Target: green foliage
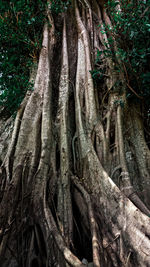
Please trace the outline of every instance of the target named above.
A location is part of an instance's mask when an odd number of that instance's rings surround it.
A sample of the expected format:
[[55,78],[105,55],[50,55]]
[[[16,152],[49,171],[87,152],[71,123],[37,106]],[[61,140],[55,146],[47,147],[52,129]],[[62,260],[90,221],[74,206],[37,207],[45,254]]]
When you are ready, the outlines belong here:
[[94,69],[95,70],[91,70],[90,72],[94,81],[97,83],[102,80],[103,80],[103,73],[99,71],[101,70]]
[[97,63],[99,66],[100,62],[100,59],[103,52],[98,50],[97,51],[97,55],[95,63],[95,67],[94,69],[89,71],[90,72],[93,79],[95,85],[97,85],[102,82],[104,81],[104,74],[106,77],[105,72],[105,68],[100,68],[102,69],[97,68]]
[[2,106],[8,111],[12,114],[17,109],[21,102],[24,96],[26,91],[31,89],[33,87],[29,82],[29,74],[31,67],[33,63],[38,57],[39,51],[41,47],[41,34],[43,27],[44,23],[45,11],[45,7],[46,1],[38,0],[37,1],[31,0],[14,0],[10,1],[2,1],[0,8],[0,33],[1,31],[0,40],[0,106]]
[[68,8],[71,4],[71,0],[63,0],[65,1],[61,0],[52,0],[51,3],[51,9],[52,13],[57,14],[62,13],[66,11],[67,11]]
[[[108,14],[110,15],[113,27],[110,27],[110,25],[106,25],[100,29],[102,33],[107,33],[108,39],[108,43],[105,43],[106,49],[104,52],[105,57],[110,57],[114,62],[116,71],[123,72],[126,79],[127,87],[127,97],[131,97],[135,96],[134,92],[130,90],[128,84],[136,93],[136,94],[143,98],[150,97],[150,64],[149,66],[150,58],[150,24],[149,20],[150,16],[150,0],[144,1],[138,1],[133,1],[123,0],[118,2],[113,0],[108,0],[106,6]],[[121,5],[121,12],[117,7],[118,3],[122,4]],[[116,43],[117,50],[115,48],[115,41]]]

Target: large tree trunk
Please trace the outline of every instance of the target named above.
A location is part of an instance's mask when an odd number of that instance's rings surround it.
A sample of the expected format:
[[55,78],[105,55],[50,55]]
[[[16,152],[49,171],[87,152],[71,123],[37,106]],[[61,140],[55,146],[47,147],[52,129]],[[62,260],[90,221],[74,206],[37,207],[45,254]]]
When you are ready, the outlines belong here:
[[[130,103],[130,107],[125,98],[125,94],[120,94],[121,90],[112,90],[117,79],[122,79],[122,87],[125,87],[122,77],[115,73],[111,60],[102,58],[102,64],[105,68],[105,80],[97,86],[94,86],[90,71],[93,67],[97,49],[104,50],[107,34],[101,34],[97,25],[111,22],[103,7],[102,1],[85,1],[74,1],[71,8],[65,13],[53,18],[49,11],[48,15],[49,23],[44,26],[43,37],[43,42],[37,69],[32,78],[35,76],[34,91],[27,94],[17,113],[11,140],[5,158],[6,144],[1,157],[2,163],[0,177],[1,190],[0,251],[0,266],[46,267],[51,266],[93,266],[98,267],[103,266],[150,266],[150,226],[149,222],[150,192],[149,182],[150,166],[150,152],[145,140],[142,120],[140,114],[140,107]],[[124,99],[124,108],[118,104],[120,99]]]

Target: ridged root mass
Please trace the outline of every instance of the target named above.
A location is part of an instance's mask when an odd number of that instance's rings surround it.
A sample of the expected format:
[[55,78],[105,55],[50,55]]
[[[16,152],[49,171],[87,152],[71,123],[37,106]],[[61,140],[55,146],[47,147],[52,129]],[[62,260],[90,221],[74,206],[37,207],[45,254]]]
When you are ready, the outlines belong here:
[[[105,71],[103,80],[95,86],[90,72],[94,66],[97,50],[104,51],[108,36],[100,32],[98,25],[111,22],[100,1],[89,1],[74,1],[67,13],[52,17],[49,11],[48,15],[49,23],[44,25],[43,42],[35,77],[34,90],[31,94],[28,92],[18,111],[10,144],[6,155],[2,159],[0,182],[1,188],[0,219],[0,267],[6,267],[20,266],[27,267],[73,266],[79,267],[87,265],[96,267],[127,266],[150,266],[150,226],[149,222],[150,192],[149,182],[150,166],[150,153],[145,140],[142,121],[139,108],[134,105],[129,107],[121,90],[112,90],[116,80],[123,78],[113,70],[113,63],[102,56],[99,68]],[[124,99],[124,108],[118,104],[120,99]]]

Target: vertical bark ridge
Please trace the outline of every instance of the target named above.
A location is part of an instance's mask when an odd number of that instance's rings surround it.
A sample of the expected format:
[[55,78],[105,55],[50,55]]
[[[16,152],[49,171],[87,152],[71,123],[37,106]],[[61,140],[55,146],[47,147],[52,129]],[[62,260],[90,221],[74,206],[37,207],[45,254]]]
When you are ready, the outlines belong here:
[[85,66],[84,68],[85,60],[85,55],[84,46],[82,41],[80,37],[78,40],[78,60],[77,65],[76,84],[75,100],[76,106],[76,120],[77,130],[80,142],[81,154],[82,154],[84,158],[85,153],[86,155],[87,149],[87,142],[84,128],[83,123],[83,116],[81,112],[80,95],[80,91],[81,91],[83,86],[86,86],[84,85],[85,73]]
[[[76,3],[76,8],[75,8],[77,24],[79,31],[80,34],[83,41],[83,43],[85,50],[85,63],[86,75],[85,92],[85,96],[86,114],[87,114],[86,116],[89,123],[89,128],[93,129],[93,124],[97,123],[96,122],[97,115],[96,110],[96,106],[94,92],[94,87],[92,78],[89,71],[92,69],[91,63],[90,46],[89,41],[89,37],[87,31],[82,22],[77,5]],[[88,125],[87,126],[88,128]]]
[[69,73],[68,54],[66,28],[66,22],[64,18],[63,35],[62,60],[62,66],[60,78],[59,91],[59,111],[60,133],[60,182],[58,186],[58,213],[60,220],[59,225],[61,223],[60,228],[65,238],[68,245],[72,242],[72,210],[70,190],[69,165],[69,158],[68,135],[68,116],[67,118],[68,111],[69,89]]
[[5,166],[6,170],[7,180],[10,181],[12,177],[11,172],[12,172],[13,162],[13,158],[15,151],[15,145],[16,147],[18,137],[21,124],[21,122],[23,115],[25,107],[27,103],[27,97],[26,97],[23,102],[19,111],[18,111],[14,126],[14,128],[12,136],[11,143],[8,149],[8,151],[5,157],[3,164]]

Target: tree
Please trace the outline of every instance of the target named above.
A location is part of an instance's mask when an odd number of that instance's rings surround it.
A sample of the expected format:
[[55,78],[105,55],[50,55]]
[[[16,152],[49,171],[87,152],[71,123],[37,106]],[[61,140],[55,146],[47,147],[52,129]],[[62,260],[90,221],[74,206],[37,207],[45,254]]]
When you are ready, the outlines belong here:
[[[33,69],[30,80],[34,81],[34,91],[27,91],[26,95],[17,112],[10,144],[5,156],[5,149],[1,157],[1,187],[0,258],[1,266],[84,266],[86,261],[93,262],[93,266],[148,266],[150,261],[150,244],[149,240],[150,228],[149,221],[150,191],[149,184],[150,162],[150,153],[144,128],[148,127],[148,119],[144,120],[142,116],[149,116],[142,94],[130,85],[128,63],[125,65],[121,58],[117,56],[119,44],[116,37],[111,31],[114,27],[112,14],[107,11],[103,1],[85,1],[67,1],[67,7],[64,1],[52,1],[48,3],[43,34],[43,40],[37,67]],[[113,7],[123,13],[122,1]],[[108,28],[105,32],[97,26]],[[130,91],[132,99],[126,98]],[[111,48],[110,37],[113,44]],[[107,56],[110,51],[112,56]]]

